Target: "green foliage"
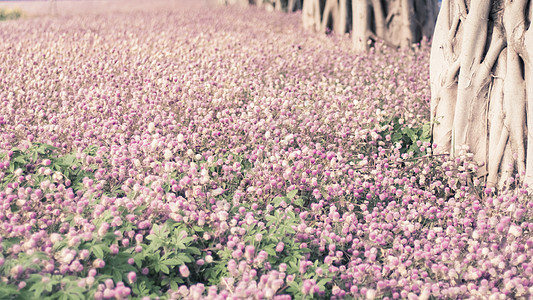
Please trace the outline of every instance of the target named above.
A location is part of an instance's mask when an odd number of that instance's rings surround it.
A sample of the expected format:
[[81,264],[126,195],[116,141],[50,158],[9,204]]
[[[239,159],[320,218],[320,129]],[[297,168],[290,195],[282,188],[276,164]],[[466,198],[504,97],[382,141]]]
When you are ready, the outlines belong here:
[[13,20],[21,18],[23,15],[22,11],[19,9],[8,9],[0,8],[0,21],[9,20]]
[[393,132],[383,132],[391,135],[391,142],[394,144],[401,143],[401,147],[400,152],[403,153],[413,152],[415,156],[419,156],[424,154],[420,150],[420,146],[416,144],[418,141],[423,142],[431,142],[431,123],[425,123],[418,127],[407,127],[404,125],[400,124],[398,116],[396,117],[390,122],[391,130]]
[[[191,254],[200,255],[198,248],[189,246],[195,238],[188,236],[187,232],[178,227],[180,225],[169,220],[161,226],[154,224],[152,228],[153,233],[145,237],[149,242],[144,248],[142,252],[134,256],[135,262],[138,267],[145,265],[149,266],[156,272],[160,272],[167,275],[171,272],[176,273],[175,267],[180,266],[186,263],[194,263],[194,258]],[[180,279],[179,283],[183,283]]]
[[[0,161],[4,161],[9,155],[9,167],[4,171],[4,175],[0,180],[0,189],[5,189],[10,183],[19,182],[19,177],[23,176],[25,177],[29,176],[31,178],[25,178],[20,184],[21,187],[27,187],[38,188],[43,181],[48,180],[52,182],[60,180],[68,186],[72,186],[73,190],[76,191],[82,188],[82,182],[84,177],[94,178],[92,172],[82,167],[82,162],[76,158],[76,153],[72,153],[65,155],[58,155],[58,149],[50,145],[38,143],[34,143],[32,146],[25,150],[14,148],[7,153],[0,153]],[[41,173],[38,169],[42,167],[49,170],[49,172]],[[50,165],[46,166],[42,163],[47,160],[50,160]],[[54,179],[54,173],[57,177]]]
[[25,280],[26,284],[25,288],[19,289],[15,286],[0,281],[0,299],[15,299],[19,300],[28,299],[37,299],[44,297],[47,299],[71,300],[78,299],[87,299],[88,297],[93,295],[96,290],[96,286],[89,288],[78,286],[79,278],[74,276],[50,275],[32,274]]
[[[99,283],[111,278],[115,283],[123,282],[130,287],[132,297],[164,297],[168,290],[177,290],[178,286],[200,283],[215,285],[220,284],[222,278],[228,276],[228,262],[233,259],[238,261],[245,258],[233,258],[233,249],[216,247],[217,239],[204,240],[198,237],[204,234],[211,234],[215,230],[207,226],[190,226],[182,222],[176,222],[165,213],[153,215],[151,219],[152,227],[139,229],[136,223],[125,216],[133,214],[138,220],[146,220],[146,206],[141,205],[132,210],[119,208],[122,223],[119,227],[100,236],[96,229],[92,234],[92,238],[82,240],[77,244],[70,244],[66,234],[60,233],[61,240],[53,244],[53,253],[60,253],[64,249],[79,251],[86,250],[90,255],[81,261],[84,270],[76,275],[48,275],[44,273],[34,274],[25,279],[26,287],[16,288],[16,280],[10,284],[0,282],[0,299],[25,299],[40,298],[61,299],[81,299],[94,297]],[[335,280],[326,272],[319,277],[314,270],[319,267],[326,271],[328,267],[314,264],[303,275],[299,271],[300,261],[308,254],[316,261],[323,261],[323,257],[316,257],[308,246],[303,247],[302,242],[295,238],[296,228],[303,220],[289,207],[303,208],[308,200],[303,192],[291,189],[285,196],[276,197],[268,203],[275,209],[268,210],[253,223],[241,226],[247,231],[240,237],[245,244],[254,246],[256,257],[261,250],[269,254],[265,261],[254,263],[252,267],[259,271],[256,280],[260,279],[265,262],[273,269],[278,269],[282,263],[287,265],[287,275],[294,275],[294,281],[283,288],[296,297],[302,296],[301,289],[304,280],[314,279],[322,290],[328,291]],[[10,163],[4,168],[0,183],[0,188],[7,188],[11,183],[38,189],[43,181],[69,183],[74,192],[86,193],[87,188],[83,183],[84,178],[95,178],[94,173],[98,166],[89,164],[75,153],[60,155],[57,148],[44,144],[35,143],[25,150],[13,149],[7,153],[0,153],[0,161]],[[241,162],[241,170],[231,171],[235,176],[234,181],[225,183],[225,193],[216,197],[223,201],[230,200],[251,166],[250,162],[238,155],[233,154],[233,162]],[[0,273],[8,274],[11,269],[17,265],[29,268],[35,259],[46,260],[47,256],[44,252],[36,252],[31,255],[21,254],[16,258],[10,257],[0,269]],[[79,216],[92,219],[92,223],[99,229],[104,222],[110,224],[116,215],[107,210],[94,218],[94,207],[101,202],[100,197],[93,197],[90,204]],[[79,277],[86,277],[96,260],[101,260],[106,264],[98,272],[94,279],[95,284],[78,287]],[[136,245],[124,246],[117,237],[116,230],[124,236],[132,231],[143,236],[143,242]],[[22,241],[19,237],[2,239],[2,249],[8,249]],[[228,212],[230,218],[238,212],[240,206],[250,209],[251,203],[245,202],[232,207]],[[186,264],[191,274],[186,278],[180,274],[179,267]],[[89,156],[95,156],[99,148],[89,147],[83,152]],[[77,226],[72,215],[67,214],[64,221],[72,226]],[[205,259],[206,255],[212,255],[213,259],[200,266],[196,262],[200,259]],[[126,277],[129,272],[137,273],[137,280],[130,283]],[[119,188],[116,193],[108,191],[110,196],[119,197],[125,193]],[[220,166],[211,166],[210,172],[224,172]],[[39,273],[43,265],[31,266]],[[180,176],[175,172],[172,177],[179,180]],[[51,228],[49,232],[57,233],[57,228]],[[8,253],[1,251],[0,257],[5,257]],[[284,249],[276,249],[281,242]],[[112,248],[119,250],[112,254]]]

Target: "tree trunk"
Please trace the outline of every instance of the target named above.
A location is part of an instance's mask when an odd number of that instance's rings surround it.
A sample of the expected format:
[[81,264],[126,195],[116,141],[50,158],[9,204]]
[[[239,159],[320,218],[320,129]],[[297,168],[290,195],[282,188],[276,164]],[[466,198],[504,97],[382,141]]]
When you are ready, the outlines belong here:
[[287,11],[288,12],[294,12],[302,9],[302,1],[300,0],[288,0]]
[[302,7],[302,19],[303,27],[308,29],[312,29],[316,31],[320,31],[322,18],[321,0],[304,0]]
[[431,105],[431,114],[433,122],[433,140],[437,145],[437,152],[448,152],[455,156],[467,147],[474,155],[475,160],[485,164],[478,171],[478,176],[486,177],[488,185],[506,189],[511,176],[518,175],[524,184],[533,185],[533,136],[528,132],[528,128],[533,126],[533,77],[531,71],[533,39],[533,31],[530,27],[532,11],[532,0],[444,0],[436,24],[431,55],[430,71],[432,96]]
[[319,32],[327,33],[332,32],[341,35],[352,31],[353,46],[356,51],[365,51],[375,42],[379,40],[393,47],[404,47],[420,41],[424,38],[431,38],[433,33],[438,10],[438,0],[218,0],[226,3],[230,2],[243,1],[263,8],[269,11],[276,10],[284,10],[291,12],[301,7],[303,27]]
[[217,0],[218,5],[219,4],[228,5],[238,5],[245,6],[249,5],[249,1],[247,0]]
[[[356,50],[363,51],[367,49],[371,43],[380,40],[392,46],[407,46],[420,41],[423,37],[430,38],[433,32],[438,10],[438,0],[329,0],[325,1],[313,0],[304,0],[303,7],[303,15],[304,27],[326,32],[332,31],[338,34],[343,34],[349,31],[348,20],[352,20],[353,45]],[[316,8],[320,8],[318,14]]]
[[366,1],[361,1],[353,0],[352,3],[352,18],[353,22],[352,27],[352,32],[353,48],[358,52],[362,52],[368,50],[369,46],[370,36],[370,30],[369,30],[371,22],[370,7]]

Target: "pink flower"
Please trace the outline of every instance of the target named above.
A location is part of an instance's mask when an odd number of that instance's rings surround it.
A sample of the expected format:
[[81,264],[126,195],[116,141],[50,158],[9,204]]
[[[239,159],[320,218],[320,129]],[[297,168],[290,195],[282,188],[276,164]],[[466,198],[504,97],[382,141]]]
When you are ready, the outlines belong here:
[[187,265],[184,264],[179,267],[179,271],[182,277],[189,277],[190,273],[189,269],[188,269]]
[[104,261],[101,259],[98,258],[94,260],[92,265],[94,266],[92,267],[99,269],[97,268],[102,268],[106,266],[105,261]]
[[127,276],[129,283],[131,284],[135,282],[137,278],[137,274],[134,272],[132,271],[128,273]]
[[119,248],[117,244],[113,244],[110,246],[110,250],[111,254],[115,255],[118,254],[119,250]]

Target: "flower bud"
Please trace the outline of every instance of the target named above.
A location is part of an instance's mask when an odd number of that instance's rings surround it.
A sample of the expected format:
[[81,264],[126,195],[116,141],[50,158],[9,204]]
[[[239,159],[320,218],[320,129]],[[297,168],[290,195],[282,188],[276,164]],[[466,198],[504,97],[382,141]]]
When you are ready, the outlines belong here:
[[136,273],[132,271],[128,273],[127,277],[130,284],[134,283],[136,281],[137,277]]
[[187,265],[184,264],[180,266],[179,269],[180,274],[184,277],[188,277],[190,274],[190,272],[187,266]]

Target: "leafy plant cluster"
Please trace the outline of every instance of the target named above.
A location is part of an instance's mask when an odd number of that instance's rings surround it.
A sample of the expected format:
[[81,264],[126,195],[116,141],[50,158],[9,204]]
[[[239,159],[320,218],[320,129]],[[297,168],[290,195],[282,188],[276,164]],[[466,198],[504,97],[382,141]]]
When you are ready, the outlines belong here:
[[[5,160],[9,157],[9,166],[2,171],[3,176],[0,179],[0,188],[5,189],[8,185],[18,181],[22,182],[20,187],[38,188],[44,180],[56,181],[60,180],[65,182],[67,186],[72,186],[75,192],[82,187],[82,181],[84,177],[94,178],[90,169],[82,168],[82,162],[76,158],[76,153],[72,153],[64,155],[59,155],[57,148],[47,144],[37,143],[33,143],[30,147],[25,150],[17,148],[14,148],[7,153],[0,153],[0,161]],[[50,170],[43,172],[38,172],[40,167]]]
[[425,123],[420,126],[414,127],[416,126],[409,127],[401,123],[399,117],[394,117],[389,123],[385,123],[381,125],[389,125],[390,127],[389,131],[384,131],[383,134],[390,134],[391,138],[391,142],[394,144],[399,143],[401,144],[400,153],[406,153],[413,152],[414,156],[424,155],[425,153],[420,150],[421,145],[431,141],[431,127],[432,127],[430,122]]
[[[42,297],[53,299],[79,299],[92,298],[100,291],[98,283],[103,283],[110,279],[118,286],[129,286],[131,295],[138,296],[159,296],[169,288],[174,288],[186,281],[176,276],[178,267],[187,264],[194,266],[193,262],[200,256],[200,251],[190,243],[194,240],[188,233],[189,229],[168,219],[160,225],[154,224],[151,230],[138,230],[138,222],[125,217],[132,214],[137,219],[141,219],[145,206],[139,206],[130,211],[124,207],[120,208],[121,223],[116,232],[93,232],[90,238],[86,238],[73,245],[65,233],[58,234],[55,225],[47,229],[48,238],[56,234],[51,255],[43,251],[16,254],[12,253],[13,247],[24,243],[25,238],[20,236],[12,236],[2,231],[0,259],[0,273],[3,279],[0,283],[0,299],[34,299]],[[0,160],[4,166],[0,175],[0,189],[39,189],[44,181],[61,182],[68,186],[68,189],[80,194],[87,192],[87,187],[83,184],[84,180],[94,179],[94,167],[77,158],[77,153],[62,155],[58,154],[58,149],[46,144],[35,143],[25,150],[15,148],[6,153],[0,153]],[[56,271],[49,275],[44,271],[45,267],[40,262],[56,258],[54,269],[62,270],[58,257],[66,255],[64,250],[90,253],[78,261],[83,266],[80,271],[67,272],[63,275]],[[144,242],[135,244],[135,239],[129,247],[121,243],[117,234],[122,236],[135,231],[142,235]],[[108,210],[90,222],[98,228],[111,223],[114,217]],[[91,203],[80,215],[89,218],[94,213],[95,207],[102,201],[102,196]],[[26,276],[13,274],[18,267],[33,270]],[[72,215],[66,214],[65,219],[72,227],[77,227]],[[126,276],[130,272],[136,273],[136,281],[128,282]],[[103,262],[96,275],[91,273],[98,261]],[[94,147],[87,147],[85,154],[94,155],[95,151]],[[96,284],[80,284],[90,276]],[[17,212],[20,208],[15,203],[11,207],[11,212]],[[30,233],[35,235],[39,230],[38,226],[33,226]],[[49,201],[44,197],[35,206]],[[117,196],[106,191],[106,197]],[[50,171],[41,172],[40,167]]]
[[[119,208],[122,224],[113,232],[93,232],[91,237],[73,245],[65,233],[61,233],[53,245],[53,255],[41,251],[30,254],[22,253],[14,256],[10,249],[24,242],[23,236],[2,238],[2,245],[0,273],[7,281],[0,282],[0,299],[28,299],[46,297],[53,299],[80,299],[94,297],[100,293],[107,280],[112,280],[115,285],[128,288],[133,298],[147,296],[165,298],[167,291],[176,291],[181,284],[188,286],[199,283],[214,285],[221,284],[222,278],[229,276],[228,265],[233,258],[232,250],[227,247],[217,248],[218,239],[212,239],[210,243],[197,237],[203,233],[213,234],[214,229],[207,226],[192,226],[172,220],[163,212],[152,218],[151,229],[140,229],[139,221],[145,220],[146,205],[129,210],[124,207]],[[320,265],[312,265],[301,275],[298,267],[303,258],[310,255],[311,249],[301,246],[302,242],[295,238],[296,228],[301,221],[299,216],[292,210],[283,210],[289,205],[303,209],[305,204],[298,190],[291,190],[286,195],[274,198],[269,204],[274,208],[258,219],[262,224],[257,222],[243,226],[247,231],[241,236],[242,242],[255,248],[254,255],[263,252],[268,254],[267,260],[255,266],[258,270],[266,264],[272,269],[278,269],[282,263],[286,265],[288,275],[294,276],[294,280],[281,288],[290,294],[302,296],[302,285],[304,280],[315,279],[324,293],[335,279],[327,274],[320,277],[313,271]],[[77,153],[60,155],[57,148],[44,144],[36,143],[24,150],[16,148],[0,155],[0,161],[9,160],[3,171],[0,187],[4,189],[14,187],[38,189],[43,181],[57,181],[59,173],[63,183],[69,183],[69,188],[80,195],[88,191],[83,181],[95,178],[94,172],[96,168],[77,158]],[[86,251],[90,254],[79,261],[83,267],[81,271],[49,274],[44,271],[45,267],[35,261],[45,261],[58,255],[65,255],[67,249],[79,253]],[[90,219],[102,197],[116,197],[124,191],[114,194],[104,190],[100,199],[96,198],[80,215]],[[97,229],[112,222],[114,217],[109,210],[90,221]],[[126,236],[131,232],[142,235],[142,242],[131,238],[131,245],[125,245],[116,235]],[[9,274],[19,266],[34,269],[26,277]],[[227,186],[231,193],[217,196],[222,200],[230,198],[239,184],[238,179]],[[238,212],[240,206],[250,210],[249,202],[230,208],[230,217]],[[181,276],[179,268],[185,265],[190,273],[187,277]],[[83,152],[88,155],[96,155],[95,147],[89,147]],[[65,221],[76,227],[73,216],[66,214]],[[57,234],[57,228],[51,226],[47,231],[48,235]],[[242,172],[250,168],[249,163],[243,161]],[[129,281],[127,274],[135,273],[135,281]],[[79,284],[91,277],[94,284]],[[94,275],[95,262],[103,262]],[[44,174],[39,169],[45,167],[53,172]],[[61,265],[57,260],[53,269],[60,269]],[[31,233],[39,232],[39,228],[33,227]],[[12,211],[18,211],[17,205],[12,205]],[[256,280],[266,273],[258,272]],[[133,214],[137,221],[127,217]],[[222,171],[213,166],[212,171]],[[198,264],[199,259],[205,263]]]

